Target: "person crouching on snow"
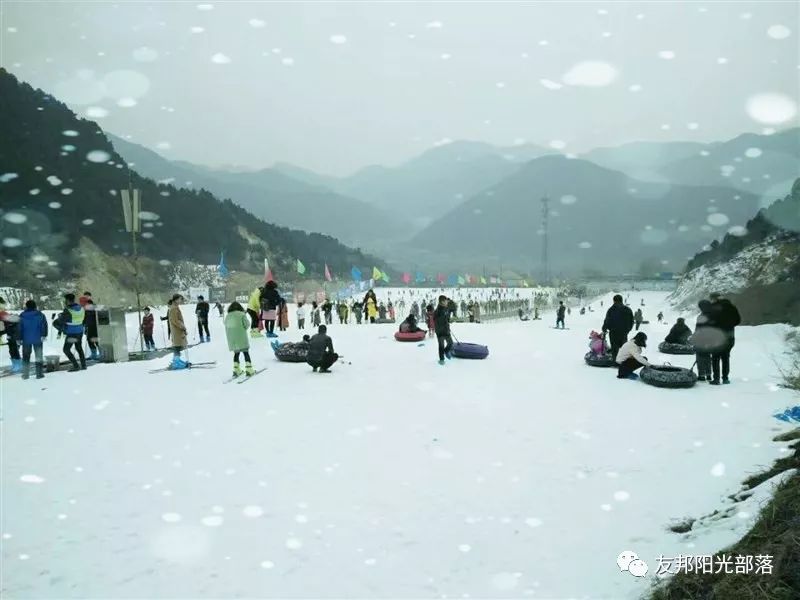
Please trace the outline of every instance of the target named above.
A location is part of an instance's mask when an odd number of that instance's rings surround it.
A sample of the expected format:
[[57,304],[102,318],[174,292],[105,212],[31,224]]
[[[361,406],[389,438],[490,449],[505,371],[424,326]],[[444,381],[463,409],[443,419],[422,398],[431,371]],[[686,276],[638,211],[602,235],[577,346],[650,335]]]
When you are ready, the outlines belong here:
[[251,377],[254,373],[249,352],[249,331],[251,323],[243,307],[237,302],[232,302],[228,309],[228,314],[224,320],[227,343],[230,351],[234,352],[233,361],[233,377],[238,377],[243,373],[239,363],[240,353],[244,354],[245,364],[245,374]]
[[647,335],[643,332],[638,332],[633,339],[624,343],[619,350],[616,359],[617,364],[619,365],[617,378],[622,379],[638,379],[639,376],[634,372],[642,367],[651,365],[641,353],[642,349],[646,347]]
[[307,358],[307,363],[312,367],[314,372],[326,373],[330,372],[329,368],[338,360],[339,356],[335,352],[333,347],[332,340],[327,334],[327,329],[325,325],[320,325],[318,329],[318,333],[311,338],[309,342],[309,348]]

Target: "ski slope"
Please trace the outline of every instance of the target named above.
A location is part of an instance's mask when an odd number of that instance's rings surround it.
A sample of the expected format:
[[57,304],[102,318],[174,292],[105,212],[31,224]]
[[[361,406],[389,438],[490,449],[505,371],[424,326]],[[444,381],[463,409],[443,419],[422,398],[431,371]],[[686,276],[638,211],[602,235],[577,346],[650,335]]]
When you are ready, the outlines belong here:
[[[458,339],[490,345],[488,360],[437,363],[435,340],[421,346],[392,340],[396,325],[329,325],[336,350],[345,357],[328,376],[313,374],[307,365],[277,363],[265,339],[253,340],[253,363],[268,370],[243,384],[221,384],[231,374],[221,317],[211,318],[212,342],[190,350],[191,361],[217,360],[216,369],[147,374],[169,359],[93,366],[83,373],[55,373],[40,381],[2,378],[3,418],[3,594],[15,598],[147,597],[428,598],[448,597],[637,598],[653,585],[657,555],[710,554],[744,535],[770,491],[770,482],[740,504],[729,499],[746,476],[764,469],[788,450],[771,438],[790,427],[770,416],[797,401],[778,385],[785,326],[740,327],[732,357],[732,385],[667,391],[616,378],[614,370],[591,368],[583,364],[590,329],[600,327],[603,313],[594,302],[595,313],[567,316],[568,331],[553,330],[554,310],[537,322],[502,321],[452,326]],[[632,308],[644,297],[650,358],[690,367],[693,356],[659,356],[655,348],[670,326],[654,324],[660,307],[671,324],[678,315],[665,304],[666,293],[632,293]],[[731,516],[708,520],[700,530],[679,536],[666,529],[675,520],[709,514],[716,509]],[[634,550],[651,568],[643,579],[619,571],[615,557],[624,550]],[[300,339],[293,321],[284,341]],[[193,305],[184,314],[191,330]]]

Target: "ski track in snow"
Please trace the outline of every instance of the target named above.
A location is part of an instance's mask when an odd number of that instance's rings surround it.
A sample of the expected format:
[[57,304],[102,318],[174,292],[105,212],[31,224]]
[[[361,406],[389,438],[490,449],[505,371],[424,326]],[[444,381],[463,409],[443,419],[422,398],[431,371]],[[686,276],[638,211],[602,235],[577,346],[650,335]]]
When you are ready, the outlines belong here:
[[[392,341],[395,325],[328,326],[337,351],[353,364],[336,364],[332,376],[315,376],[306,365],[277,363],[265,339],[251,340],[254,365],[269,368],[248,386],[223,386],[231,362],[220,316],[211,312],[212,343],[190,349],[191,361],[217,360],[217,369],[146,374],[170,359],[94,366],[84,373],[53,373],[42,381],[3,378],[4,494],[3,546],[5,595],[28,598],[261,596],[301,597],[523,597],[639,597],[651,585],[657,555],[710,554],[740,538],[756,517],[770,486],[737,505],[727,498],[747,475],[767,468],[787,446],[770,440],[789,427],[770,416],[797,401],[781,387],[774,359],[782,361],[784,326],[740,327],[732,357],[733,385],[673,391],[615,379],[615,371],[584,366],[589,330],[600,327],[604,313],[594,301],[595,313],[568,315],[566,332],[553,329],[555,311],[543,311],[543,321],[452,325],[458,339],[488,344],[492,353],[486,361],[453,360],[437,365],[435,340],[420,346]],[[660,308],[671,324],[679,314],[666,303],[666,293],[632,292],[632,308],[644,297],[650,358],[690,367],[693,356],[662,356],[654,349],[670,326],[654,323]],[[718,508],[734,515],[682,536],[665,529],[675,519],[707,516]],[[644,579],[619,573],[615,557],[629,548],[652,567]],[[191,340],[194,333],[193,303],[184,307]],[[293,324],[281,339],[294,342],[301,336]],[[163,346],[158,319],[154,338]],[[128,320],[135,338],[135,313]]]

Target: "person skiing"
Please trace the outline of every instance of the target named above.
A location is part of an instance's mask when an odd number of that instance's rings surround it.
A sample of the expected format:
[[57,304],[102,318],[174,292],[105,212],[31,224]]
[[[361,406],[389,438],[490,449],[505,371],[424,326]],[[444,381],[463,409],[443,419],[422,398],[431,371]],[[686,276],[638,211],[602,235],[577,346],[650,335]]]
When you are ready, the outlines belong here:
[[305,322],[306,310],[304,303],[301,301],[297,303],[296,314],[298,325],[298,329],[304,329]]
[[142,320],[140,332],[143,338],[146,351],[154,351],[156,348],[153,338],[154,322],[154,317],[151,313],[150,308],[146,306],[143,311],[144,313]]
[[250,339],[247,333],[251,323],[244,309],[238,302],[232,302],[228,309],[228,313],[224,321],[226,337],[229,350],[233,352],[233,377],[236,378],[242,374],[242,370],[240,366],[240,354],[244,354],[245,364],[245,368],[244,372],[247,377],[254,375],[255,371],[252,365],[249,350]]
[[730,353],[735,344],[735,327],[741,324],[741,317],[738,310],[729,299],[721,297],[720,293],[712,293],[710,297],[711,301],[711,312],[712,320],[722,333],[724,337],[722,342],[711,355],[713,379],[709,382],[713,385],[720,385],[720,375],[722,376],[722,384],[730,384],[729,374],[730,370]]
[[[196,305],[195,312],[197,318],[198,330],[201,343],[206,342],[210,342],[210,334],[208,326],[208,317],[210,310],[209,303],[205,301],[204,296],[200,295],[197,298],[198,301]],[[204,332],[205,330],[205,337],[204,338]]]
[[659,311],[659,312],[657,315],[657,320],[659,324],[662,323],[662,322],[664,318],[663,312]]
[[43,344],[48,334],[47,320],[44,314],[38,310],[35,301],[29,299],[25,304],[25,310],[21,313],[18,328],[19,338],[22,344],[22,357],[21,374],[23,380],[29,378],[31,352],[35,354],[35,369],[36,379],[44,378],[44,367]]
[[623,299],[621,295],[617,294],[613,298],[613,302],[607,311],[602,328],[604,334],[608,332],[611,349],[611,355],[616,360],[618,352],[623,344],[627,341],[627,337],[633,326],[633,314],[630,308],[623,303]]
[[307,363],[311,366],[314,372],[326,373],[330,372],[330,367],[338,360],[339,356],[335,353],[331,338],[327,334],[327,329],[326,325],[320,325],[318,329],[318,333],[310,339],[307,359]]
[[616,363],[619,365],[617,378],[635,380],[639,378],[635,371],[644,366],[649,366],[650,364],[646,358],[641,353],[641,349],[646,347],[647,335],[643,332],[638,332],[631,341],[625,342],[620,348],[616,358]]
[[17,339],[18,332],[17,331],[18,317],[9,313],[5,310],[5,302],[3,298],[0,298],[0,336],[6,335],[9,350],[9,354],[11,365],[11,373],[19,373],[22,369],[22,361],[19,350]]
[[439,364],[444,366],[445,362],[445,357],[450,360],[453,343],[450,328],[450,311],[448,299],[445,295],[439,295],[439,303],[434,313],[434,329],[437,337]]
[[642,312],[640,308],[637,308],[636,312],[634,313],[634,317],[635,329],[638,331],[640,327],[643,320],[643,316]]
[[95,361],[100,360],[98,337],[98,324],[97,319],[96,306],[90,296],[84,306],[85,313],[84,324],[87,341],[90,350],[90,354],[86,359]]
[[559,328],[559,323],[561,329],[565,329],[565,321],[564,323],[566,308],[563,301],[559,301],[559,306],[557,310],[557,318],[555,328]]
[[259,331],[260,319],[259,317],[261,309],[261,288],[257,288],[252,291],[248,299],[247,312],[251,319],[250,334],[251,337],[259,337],[260,333]]
[[187,331],[180,308],[181,302],[184,300],[180,294],[174,294],[169,307],[167,316],[171,338],[173,354],[173,359],[171,365],[171,369],[181,369],[189,367],[189,363],[180,358],[180,352],[187,347]]
[[[65,324],[65,332],[66,336],[63,351],[66,356],[72,365],[68,372],[74,372],[86,369],[86,360],[82,344],[84,329],[85,310],[75,300],[75,294],[69,293],[64,295],[65,307],[62,313],[62,320]],[[71,351],[74,346],[80,360],[80,365]]]
[[677,344],[686,345],[692,333],[691,329],[685,324],[684,318],[678,318],[663,341],[672,344]]
[[269,280],[265,285],[262,291],[261,296],[260,304],[262,312],[262,319],[264,320],[266,331],[266,336],[270,338],[278,337],[274,332],[275,323],[277,316],[277,310],[282,301],[282,299],[277,289],[277,285],[274,280]]

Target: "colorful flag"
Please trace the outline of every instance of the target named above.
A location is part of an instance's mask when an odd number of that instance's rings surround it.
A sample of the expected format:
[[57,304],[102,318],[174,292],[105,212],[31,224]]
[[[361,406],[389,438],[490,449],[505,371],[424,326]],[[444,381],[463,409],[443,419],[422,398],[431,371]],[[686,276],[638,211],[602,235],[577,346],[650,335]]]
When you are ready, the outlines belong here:
[[332,281],[332,277],[329,268],[327,264],[325,264],[324,272],[325,278],[328,282]]
[[423,273],[418,271],[416,274],[416,283],[424,283],[426,279]]
[[386,272],[382,272],[381,275],[381,279],[385,282],[387,283],[391,280]]
[[487,283],[487,281],[485,277],[483,276],[481,276],[480,279],[481,284],[486,285]]
[[437,282],[440,284],[444,284],[446,280],[446,278],[445,274],[440,273],[438,274],[437,275]]
[[524,287],[528,287],[528,285],[527,281],[523,279],[522,282],[522,286]]
[[361,281],[362,274],[360,270],[354,266],[353,266],[351,270],[351,275],[354,281]]
[[381,279],[382,275],[382,273],[377,267],[373,267],[372,278],[376,280]]
[[457,278],[457,282],[459,285],[463,285],[466,283],[464,278],[463,277],[459,275]]
[[402,280],[405,284],[409,284],[411,280],[411,274],[407,272],[404,272],[402,276]]
[[270,267],[267,258],[265,258],[264,261],[264,278],[265,282],[272,280],[274,280],[274,278]]
[[458,276],[453,274],[448,277],[447,280],[448,285],[453,286],[454,286],[458,284]]
[[306,270],[306,269],[302,262],[298,259],[297,258],[296,264],[297,272],[300,274],[304,274]]

